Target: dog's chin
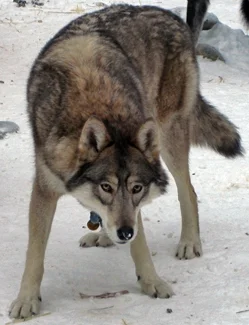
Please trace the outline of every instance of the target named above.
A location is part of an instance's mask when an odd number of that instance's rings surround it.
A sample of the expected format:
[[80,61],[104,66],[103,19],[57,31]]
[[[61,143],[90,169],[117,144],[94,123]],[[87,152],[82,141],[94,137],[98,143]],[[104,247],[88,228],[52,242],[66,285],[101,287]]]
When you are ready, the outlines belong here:
[[131,240],[127,240],[125,241],[115,241],[115,244],[118,245],[123,245],[131,242]]
[[117,245],[120,245],[129,244],[135,239],[136,235],[134,236],[133,237],[133,238],[129,240],[125,240],[121,241],[123,240],[118,240],[118,239],[113,242]]

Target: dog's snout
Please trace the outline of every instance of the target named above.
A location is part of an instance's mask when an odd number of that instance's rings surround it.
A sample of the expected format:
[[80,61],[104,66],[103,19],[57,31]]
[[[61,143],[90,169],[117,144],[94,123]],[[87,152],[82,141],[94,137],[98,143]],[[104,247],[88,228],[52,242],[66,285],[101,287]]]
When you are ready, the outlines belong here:
[[133,228],[126,226],[122,226],[124,227],[119,228],[117,231],[118,238],[121,240],[130,240],[133,236],[134,232]]

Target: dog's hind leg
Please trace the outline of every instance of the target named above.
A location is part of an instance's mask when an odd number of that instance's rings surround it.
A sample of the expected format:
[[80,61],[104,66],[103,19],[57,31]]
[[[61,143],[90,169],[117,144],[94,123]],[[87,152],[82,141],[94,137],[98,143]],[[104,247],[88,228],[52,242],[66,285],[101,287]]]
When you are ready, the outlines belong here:
[[174,178],[177,186],[178,193],[178,197],[180,204],[182,219],[182,229],[180,241],[177,249],[176,256],[180,259],[190,259],[201,255],[202,251],[199,230],[198,210],[197,201],[197,197],[191,182],[189,170],[189,152],[190,146],[188,120],[175,113],[174,117],[171,117],[162,128],[160,137],[161,143],[161,154],[163,159]]
[[10,307],[9,314],[11,318],[25,318],[35,314],[39,313],[40,301],[41,301],[40,290],[40,285],[42,280],[44,269],[44,261],[45,251],[57,203],[59,195],[51,191],[42,189],[37,180],[34,181],[34,182],[30,205],[29,216],[29,240],[27,252],[25,269],[22,280],[20,291],[16,300],[15,299]]
[[131,255],[135,264],[137,278],[143,292],[150,296],[155,297],[164,298],[168,298],[173,295],[173,292],[169,285],[158,276],[155,269],[148,246],[147,245],[144,231],[141,217],[141,213],[139,211],[138,220],[138,232],[135,238],[131,243]]

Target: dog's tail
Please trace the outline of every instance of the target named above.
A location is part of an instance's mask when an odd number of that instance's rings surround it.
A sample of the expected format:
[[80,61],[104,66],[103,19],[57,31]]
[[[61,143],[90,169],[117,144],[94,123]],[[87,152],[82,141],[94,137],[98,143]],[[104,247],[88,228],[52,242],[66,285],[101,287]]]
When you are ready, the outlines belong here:
[[190,135],[192,144],[202,146],[207,146],[222,155],[228,158],[233,158],[240,155],[243,155],[243,148],[241,144],[241,139],[236,127],[233,123],[229,121],[227,117],[220,113],[216,108],[211,105],[200,95],[199,95],[197,104],[194,116],[191,116],[190,123]]
[[245,22],[249,28],[249,0],[242,0],[241,5],[241,12]]

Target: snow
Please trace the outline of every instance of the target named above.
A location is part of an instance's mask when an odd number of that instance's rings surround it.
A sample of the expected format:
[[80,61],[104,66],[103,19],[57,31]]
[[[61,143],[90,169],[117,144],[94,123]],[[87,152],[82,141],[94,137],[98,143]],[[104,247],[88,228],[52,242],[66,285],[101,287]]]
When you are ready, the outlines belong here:
[[[144,222],[148,241],[158,273],[171,283],[176,295],[168,300],[153,299],[141,294],[135,278],[134,266],[129,254],[129,247],[79,249],[78,240],[87,230],[82,228],[88,221],[89,213],[70,197],[65,197],[60,201],[56,214],[46,255],[45,273],[41,289],[43,299],[41,312],[50,314],[30,320],[27,324],[70,325],[76,324],[129,325],[232,325],[249,325],[249,312],[237,313],[249,309],[249,271],[248,267],[249,235],[249,204],[248,200],[249,186],[249,155],[235,160],[228,160],[208,150],[192,149],[190,161],[192,180],[199,198],[200,222],[204,253],[203,257],[188,261],[177,261],[174,255],[180,232],[180,214],[175,184],[172,180],[167,194],[143,210]],[[9,322],[8,313],[9,304],[17,295],[24,266],[27,242],[28,206],[34,169],[34,162],[31,134],[27,121],[25,95],[26,82],[31,65],[42,46],[61,27],[80,14],[100,8],[100,4],[93,1],[62,0],[45,2],[44,7],[31,7],[17,8],[15,3],[7,0],[0,0],[0,80],[4,81],[0,86],[0,120],[12,120],[20,126],[19,134],[10,135],[0,141],[0,225],[1,229],[0,252],[0,325]],[[232,62],[228,65],[221,62],[213,62],[199,58],[202,93],[239,127],[245,149],[249,150],[249,81],[248,68]],[[217,15],[219,20],[232,28],[244,30],[240,19],[239,10],[240,0],[213,0],[210,11]],[[80,299],[79,293],[96,294],[129,289],[128,295],[107,299]],[[231,53],[248,64],[249,48],[242,53],[234,38],[232,43],[226,47],[227,55]],[[167,8],[185,5],[185,0],[161,0],[152,3]],[[153,4],[149,1],[127,1],[134,4]],[[230,40],[229,33],[225,35],[228,44]],[[173,313],[166,313],[170,307]],[[105,4],[111,3],[103,0]]]

